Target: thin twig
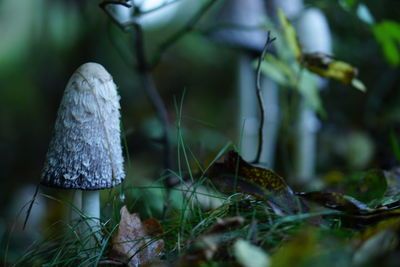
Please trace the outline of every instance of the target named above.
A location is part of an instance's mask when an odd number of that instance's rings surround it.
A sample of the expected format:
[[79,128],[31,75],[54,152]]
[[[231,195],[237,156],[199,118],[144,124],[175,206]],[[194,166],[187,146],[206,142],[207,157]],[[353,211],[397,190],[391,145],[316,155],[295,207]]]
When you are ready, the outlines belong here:
[[[155,108],[162,125],[163,131],[163,135],[161,140],[163,144],[164,148],[164,169],[167,170],[171,169],[172,162],[171,153],[171,148],[169,132],[169,123],[167,110],[165,104],[156,88],[155,84],[151,77],[149,72],[146,58],[143,31],[141,26],[138,22],[133,24],[135,34],[134,35],[135,51],[137,63],[137,68],[139,72],[146,90],[148,96],[153,104]],[[173,183],[171,176],[170,176],[165,179],[165,184],[167,188],[171,187]]]
[[168,38],[160,45],[150,66],[150,69],[152,69],[156,66],[157,66],[163,55],[165,51],[169,48],[176,42],[189,32],[193,30],[195,25],[196,25],[206,12],[211,8],[214,3],[218,1],[219,0],[210,0],[210,1],[202,6],[195,14],[183,27]]
[[117,17],[115,16],[113,12],[112,12],[106,7],[109,5],[121,5],[128,8],[129,8],[133,7],[125,1],[104,1],[100,3],[99,6],[108,16],[112,21],[114,23],[123,31],[126,32],[128,28],[132,23],[132,22],[123,23],[119,21]]
[[119,1],[117,0],[115,1],[104,1],[99,4],[100,7],[104,9],[106,6],[111,5],[121,5],[131,9],[132,5],[128,4],[126,0],[125,1],[123,0]]
[[271,38],[269,30],[267,34],[267,39],[260,57],[259,58],[257,66],[256,88],[256,91],[258,103],[260,110],[260,120],[258,134],[258,147],[256,157],[253,163],[259,163],[262,150],[263,142],[263,130],[265,118],[265,114],[264,113],[265,111],[261,88],[261,65],[266,55],[267,54],[272,43],[276,38]]

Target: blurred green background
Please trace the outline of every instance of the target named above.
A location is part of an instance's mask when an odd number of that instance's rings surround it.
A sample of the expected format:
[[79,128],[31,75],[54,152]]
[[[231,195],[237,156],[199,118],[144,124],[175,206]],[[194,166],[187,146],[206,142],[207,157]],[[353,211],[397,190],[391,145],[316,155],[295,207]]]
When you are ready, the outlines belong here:
[[[124,32],[114,25],[98,5],[100,1],[20,0],[1,0],[0,5],[0,229],[6,229],[9,221],[16,216],[15,196],[25,185],[36,185],[40,179],[40,174],[62,94],[69,77],[78,66],[88,61],[99,62],[112,74],[121,96],[123,131],[131,161],[128,165],[127,183],[140,184],[142,180],[153,180],[158,178],[162,164],[162,148],[157,140],[160,136],[161,127],[151,103],[146,95],[135,68],[134,49],[131,32]],[[338,1],[310,1],[305,1],[306,6],[319,7],[327,17],[332,34],[334,56],[359,68],[359,77],[368,89],[365,94],[337,82],[330,80],[326,90],[320,94],[327,116],[321,120],[322,124],[318,139],[317,172],[319,179],[338,179],[350,170],[363,170],[371,168],[391,168],[397,165],[390,136],[398,137],[400,117],[400,29],[399,18],[400,2],[395,0],[373,1],[342,0]],[[172,131],[172,144],[176,143],[174,132],[177,113],[175,102],[180,103],[184,91],[182,120],[185,137],[200,160],[205,165],[229,140],[238,145],[237,121],[236,64],[240,51],[213,42],[204,32],[217,11],[218,5],[214,5],[194,29],[171,46],[163,55],[160,62],[152,72],[155,83],[167,107]],[[171,6],[172,15],[150,18],[143,22],[147,57],[152,58],[161,43],[183,26],[206,1],[182,0]],[[284,161],[291,161],[284,152],[289,145],[285,135],[280,133],[278,141],[276,170],[284,177],[288,174]],[[368,9],[375,21],[369,23],[359,10],[361,4]],[[25,193],[24,201],[28,201],[33,188]]]

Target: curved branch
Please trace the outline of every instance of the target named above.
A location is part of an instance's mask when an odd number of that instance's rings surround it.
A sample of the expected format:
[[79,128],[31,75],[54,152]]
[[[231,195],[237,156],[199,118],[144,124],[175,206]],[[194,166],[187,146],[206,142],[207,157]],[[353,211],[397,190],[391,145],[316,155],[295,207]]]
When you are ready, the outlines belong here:
[[259,58],[257,66],[256,88],[257,98],[260,110],[260,122],[258,132],[258,147],[256,157],[253,163],[259,163],[262,150],[263,142],[263,130],[265,118],[265,111],[261,88],[261,65],[265,57],[268,52],[271,45],[276,38],[271,38],[269,30],[267,34],[267,39],[260,57]]

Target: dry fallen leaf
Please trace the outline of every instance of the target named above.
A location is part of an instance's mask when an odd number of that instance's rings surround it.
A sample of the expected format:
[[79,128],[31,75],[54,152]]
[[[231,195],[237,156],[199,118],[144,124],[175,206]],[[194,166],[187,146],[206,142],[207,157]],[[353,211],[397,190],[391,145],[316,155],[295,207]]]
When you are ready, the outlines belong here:
[[162,251],[164,246],[164,240],[152,238],[152,236],[162,233],[161,227],[158,221],[154,219],[149,219],[142,222],[138,214],[134,213],[131,215],[125,206],[121,208],[121,220],[119,226],[117,235],[112,239],[112,254],[113,258],[125,263],[129,266],[135,267],[150,263],[158,260],[158,258]]
[[372,212],[373,210],[368,207],[367,205],[360,201],[349,196],[344,195],[340,193],[334,192],[329,192],[317,191],[313,192],[301,192],[297,194],[307,200],[315,202],[328,208],[355,214],[367,214]]
[[209,169],[206,175],[222,193],[232,194],[238,192],[242,192],[253,196],[258,199],[266,200],[266,203],[273,209],[276,214],[288,213],[291,214],[296,213],[300,210],[305,210],[306,208],[302,202],[297,197],[292,190],[287,184],[284,179],[274,172],[267,169],[254,166],[243,160],[237,152],[229,151],[224,157],[222,163],[218,162],[214,163]]

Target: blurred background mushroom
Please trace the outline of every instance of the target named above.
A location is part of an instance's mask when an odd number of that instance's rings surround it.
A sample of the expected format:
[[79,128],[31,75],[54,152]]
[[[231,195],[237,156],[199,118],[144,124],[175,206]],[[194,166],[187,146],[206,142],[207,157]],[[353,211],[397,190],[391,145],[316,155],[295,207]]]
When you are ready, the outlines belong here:
[[[317,134],[320,127],[320,122],[316,115],[316,111],[303,99],[301,104],[300,104],[298,116],[298,142],[296,151],[296,166],[295,171],[300,184],[306,184],[315,179],[316,163],[316,159],[318,151],[317,144]],[[300,42],[304,52],[311,53],[319,53],[331,55],[332,54],[330,29],[325,16],[318,8],[307,8],[302,11],[296,26]],[[322,89],[327,86],[327,81],[319,78],[318,84],[321,90]]]
[[[290,21],[291,20],[296,28],[302,50],[306,53],[320,53],[330,55],[332,54],[330,29],[325,16],[318,8],[306,8],[302,0],[290,0],[286,1],[270,1],[270,15],[275,18],[278,10],[280,8]],[[309,186],[315,180],[316,162],[318,148],[317,147],[317,133],[320,127],[320,122],[316,114],[315,106],[308,102],[306,98],[302,97],[297,109],[294,147],[294,167],[292,183],[305,186]],[[318,77],[317,86],[321,89],[327,86],[327,81]],[[305,90],[311,90],[311,88],[305,88]]]
[[[236,76],[239,106],[237,126],[238,128],[238,142],[240,145],[241,154],[245,160],[252,161],[256,158],[258,143],[258,132],[260,116],[260,108],[258,104],[256,93],[256,71],[254,62],[261,54],[267,39],[267,22],[266,11],[264,1],[260,0],[250,0],[246,1],[236,0],[224,1],[216,15],[213,28],[209,36],[217,42],[230,47],[237,49],[238,59]],[[279,123],[279,109],[278,86],[266,77],[262,77],[262,82],[261,82],[264,105],[265,120],[263,130],[263,136],[262,153],[260,157],[260,162],[269,168],[273,168],[275,154],[276,139]]]

